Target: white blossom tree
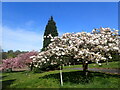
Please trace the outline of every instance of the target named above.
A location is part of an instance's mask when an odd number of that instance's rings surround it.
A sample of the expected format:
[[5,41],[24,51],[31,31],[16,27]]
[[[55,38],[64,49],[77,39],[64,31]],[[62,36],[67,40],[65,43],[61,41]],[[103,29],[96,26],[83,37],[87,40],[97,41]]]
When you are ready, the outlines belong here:
[[[81,32],[77,33],[66,33],[64,34],[60,37],[54,37],[54,38],[50,35],[52,43],[49,44],[46,51],[41,52],[36,56],[32,56],[34,66],[37,67],[41,68],[42,67],[49,64],[49,65],[60,64],[60,65],[63,64],[70,62],[72,62],[68,60],[68,61],[64,59],[64,56],[72,57],[73,59],[77,59],[78,61],[82,61],[83,63],[83,71],[85,71],[86,72],[88,68],[88,61],[95,62],[100,65],[101,65],[100,60],[106,61],[112,58],[111,55],[113,52],[117,52],[120,53],[120,50],[118,46],[119,44],[119,39],[120,39],[118,35],[118,30],[116,30],[108,28],[104,28],[100,27],[102,28],[92,30],[92,33]],[[53,57],[52,59],[50,58]]]

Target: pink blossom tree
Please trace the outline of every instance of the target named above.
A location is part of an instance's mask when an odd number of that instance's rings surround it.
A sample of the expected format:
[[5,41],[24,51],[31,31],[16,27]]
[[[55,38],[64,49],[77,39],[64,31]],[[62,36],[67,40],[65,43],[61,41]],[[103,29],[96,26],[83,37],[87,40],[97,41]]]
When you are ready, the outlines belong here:
[[2,60],[2,64],[0,65],[1,69],[0,67],[1,70],[11,69],[12,70],[14,68],[23,68],[27,66],[28,66],[29,68],[32,63],[32,59],[30,59],[30,56],[36,55],[35,56],[39,53],[36,51],[30,51],[32,52],[28,52],[23,54],[18,55],[17,57],[8,59]]

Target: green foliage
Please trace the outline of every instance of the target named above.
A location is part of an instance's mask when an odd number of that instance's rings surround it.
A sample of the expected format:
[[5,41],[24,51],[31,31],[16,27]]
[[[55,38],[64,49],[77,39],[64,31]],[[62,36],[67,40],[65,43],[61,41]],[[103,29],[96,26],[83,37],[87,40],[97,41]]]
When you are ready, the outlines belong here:
[[41,68],[34,67],[33,69],[33,73],[40,73],[45,72],[40,69]]
[[7,59],[7,53],[6,52],[2,52],[2,59]]
[[120,59],[120,55],[117,53],[113,54],[112,55],[113,58],[109,61],[119,61]]
[[[45,28],[44,36],[48,36],[50,33],[52,36],[53,37],[58,36],[57,28],[56,25],[55,20],[54,22],[52,15],[50,19],[48,22],[48,23]],[[46,47],[51,43],[50,38],[44,38],[43,44],[43,48],[42,51],[46,50],[45,49],[45,47]]]
[[26,51],[15,50],[17,51],[9,50],[6,52],[3,50],[2,51],[2,59],[6,59],[18,57],[16,56],[23,53],[26,53],[28,51],[24,52]]

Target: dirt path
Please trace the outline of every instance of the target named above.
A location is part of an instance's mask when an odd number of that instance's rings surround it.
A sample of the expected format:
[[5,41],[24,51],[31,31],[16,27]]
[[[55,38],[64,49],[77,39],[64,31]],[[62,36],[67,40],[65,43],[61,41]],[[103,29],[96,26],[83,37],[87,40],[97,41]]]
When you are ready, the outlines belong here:
[[[87,69],[90,71],[94,71],[107,73],[116,74],[120,74],[120,69],[100,69],[92,68]],[[79,70],[83,70],[83,68],[65,68],[68,69],[72,69]]]

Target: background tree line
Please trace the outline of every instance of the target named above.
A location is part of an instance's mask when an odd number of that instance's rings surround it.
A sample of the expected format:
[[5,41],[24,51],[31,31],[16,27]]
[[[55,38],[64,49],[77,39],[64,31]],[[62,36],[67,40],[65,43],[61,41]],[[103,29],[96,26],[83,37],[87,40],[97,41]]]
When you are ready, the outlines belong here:
[[12,50],[8,50],[6,53],[3,49],[2,51],[2,59],[14,58],[18,56],[17,55],[28,52],[29,51],[22,51],[18,50],[14,51]]

